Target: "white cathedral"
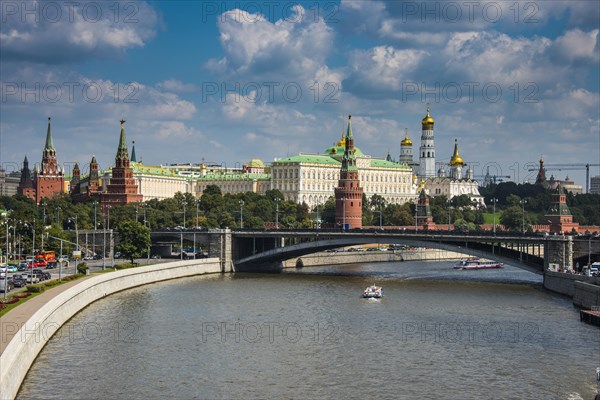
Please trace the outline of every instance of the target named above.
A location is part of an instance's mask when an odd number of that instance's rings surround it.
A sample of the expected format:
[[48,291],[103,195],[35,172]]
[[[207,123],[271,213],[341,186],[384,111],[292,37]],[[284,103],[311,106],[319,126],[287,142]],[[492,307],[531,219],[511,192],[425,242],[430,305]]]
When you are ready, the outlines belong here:
[[413,159],[412,142],[408,136],[408,132],[405,133],[405,137],[401,142],[399,163],[411,166],[419,181],[422,181],[427,194],[433,197],[444,195],[449,199],[462,195],[468,195],[475,207],[485,207],[485,202],[478,189],[478,183],[474,178],[472,167],[467,166],[458,151],[458,142],[455,138],[454,152],[448,164],[442,163],[436,173],[434,127],[435,121],[430,112],[428,103],[426,116],[422,120],[421,144],[419,150],[419,162],[415,163]]

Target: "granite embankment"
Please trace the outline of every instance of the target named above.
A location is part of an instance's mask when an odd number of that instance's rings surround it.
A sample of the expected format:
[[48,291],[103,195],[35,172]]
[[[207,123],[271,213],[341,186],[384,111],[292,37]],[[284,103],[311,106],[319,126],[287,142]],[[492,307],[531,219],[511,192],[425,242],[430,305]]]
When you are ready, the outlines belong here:
[[[0,318],[1,339],[4,345],[0,358],[0,399],[11,399],[15,397],[24,378],[40,351],[61,326],[81,310],[93,302],[111,294],[134,287],[161,281],[196,275],[222,272],[218,258],[211,259],[180,261],[146,266],[104,273],[86,279],[66,288],[59,286],[44,293],[47,301],[31,311],[31,315],[22,322],[18,322],[24,311],[19,308],[27,306],[29,302],[11,311]],[[54,292],[55,296],[46,296]]]

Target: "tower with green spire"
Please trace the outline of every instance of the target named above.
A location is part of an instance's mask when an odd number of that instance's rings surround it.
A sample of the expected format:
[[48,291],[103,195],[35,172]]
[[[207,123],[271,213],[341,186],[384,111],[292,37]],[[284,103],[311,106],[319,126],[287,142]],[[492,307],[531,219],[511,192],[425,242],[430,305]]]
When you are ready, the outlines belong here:
[[101,194],[101,206],[104,210],[108,206],[116,206],[125,205],[132,202],[141,202],[143,197],[138,191],[138,186],[133,176],[133,170],[130,165],[130,160],[126,143],[126,137],[124,125],[126,121],[122,119],[120,122],[121,128],[118,148],[115,160],[115,165],[112,169],[112,176],[110,179],[105,192]]
[[360,184],[356,159],[354,143],[354,138],[351,125],[351,116],[349,115],[346,133],[344,154],[341,161],[340,178],[338,182],[338,187],[335,188],[336,210],[336,224],[340,226],[344,229],[347,227],[354,228],[362,228],[362,200],[363,190]]
[[132,141],[132,146],[131,159],[130,157],[131,162],[137,162],[135,148],[135,141]]
[[64,175],[58,164],[56,157],[56,150],[53,142],[51,124],[51,118],[48,116],[48,121],[45,145],[43,151],[40,171],[34,176],[35,186],[35,198],[38,205],[42,199],[46,197],[52,197],[55,195],[64,191]]

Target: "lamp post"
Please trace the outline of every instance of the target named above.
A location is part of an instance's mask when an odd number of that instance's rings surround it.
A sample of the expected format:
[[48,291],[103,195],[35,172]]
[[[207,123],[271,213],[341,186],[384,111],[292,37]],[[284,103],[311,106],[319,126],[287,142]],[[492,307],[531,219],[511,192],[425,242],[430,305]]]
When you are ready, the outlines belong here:
[[183,206],[183,228],[186,229],[186,204],[184,201]]
[[[8,238],[9,232],[9,219],[7,218],[5,219],[6,231],[6,255],[5,253],[6,259],[6,268],[4,274],[4,299],[6,299],[8,290],[7,284],[8,270],[8,264],[9,242]],[[6,212],[3,216],[7,216]]]
[[522,206],[522,232],[524,235],[525,231],[525,223],[524,219],[525,213],[525,204],[528,202],[524,199],[523,198],[520,202]]
[[105,270],[106,266],[106,226],[103,222],[103,252],[102,259],[103,261],[102,266],[102,270]]
[[110,230],[110,210],[111,206],[109,204],[107,207],[107,228],[109,232],[109,254],[111,262],[111,268],[114,268],[114,255],[112,249],[111,242],[112,244],[112,234]]
[[196,222],[195,226],[197,230],[199,227],[198,222],[199,224],[199,205],[201,201],[202,200],[198,199],[196,201]]
[[346,230],[345,217],[346,216],[345,209],[345,204],[346,200],[345,196],[342,196],[341,200],[342,200],[343,207],[342,224],[342,231],[344,231]]
[[493,234],[496,235],[496,216],[495,218],[496,210],[496,204],[498,200],[496,198],[492,198],[491,200],[493,203]]
[[279,207],[279,203],[280,199],[279,198],[275,198],[276,206],[276,229],[279,229],[278,221]]
[[241,200],[239,201],[240,209],[240,228],[243,229],[243,208],[244,204],[245,204],[243,200]]
[[75,224],[76,240],[76,250],[79,251],[79,246],[78,231],[78,227],[77,216],[75,216],[70,218],[69,217],[69,222],[73,222],[73,220]]
[[320,224],[319,211],[319,204],[317,204],[316,209],[316,217],[317,229],[320,229],[320,225],[322,224]]
[[[45,227],[46,223],[46,207],[47,205],[45,201],[41,203],[41,204],[43,208],[43,227]],[[45,250],[44,249],[44,236],[42,231],[41,244],[41,251]]]
[[451,201],[449,199],[448,202],[448,231],[452,230],[451,229],[451,209],[452,209],[451,205]]
[[98,202],[96,201],[93,202],[94,210],[94,231],[96,231],[97,227],[97,208]]

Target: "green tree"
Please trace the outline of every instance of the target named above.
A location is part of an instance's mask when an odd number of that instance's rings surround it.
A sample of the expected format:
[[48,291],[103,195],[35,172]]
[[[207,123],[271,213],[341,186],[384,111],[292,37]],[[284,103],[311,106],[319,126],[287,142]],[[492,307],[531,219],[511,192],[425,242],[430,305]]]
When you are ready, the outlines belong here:
[[121,253],[133,263],[135,258],[140,258],[148,249],[151,244],[150,234],[150,230],[142,224],[133,220],[127,220],[121,222],[118,226],[119,239],[120,239],[118,248]]

